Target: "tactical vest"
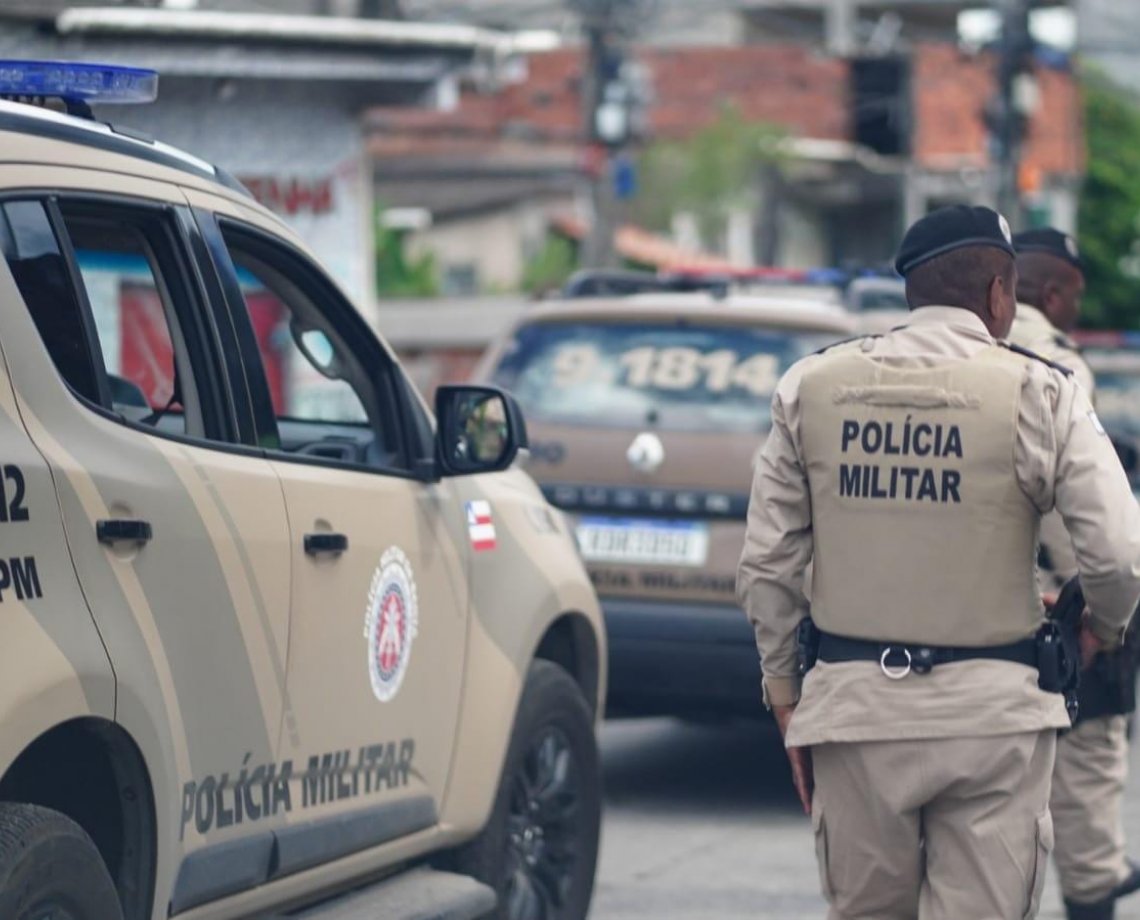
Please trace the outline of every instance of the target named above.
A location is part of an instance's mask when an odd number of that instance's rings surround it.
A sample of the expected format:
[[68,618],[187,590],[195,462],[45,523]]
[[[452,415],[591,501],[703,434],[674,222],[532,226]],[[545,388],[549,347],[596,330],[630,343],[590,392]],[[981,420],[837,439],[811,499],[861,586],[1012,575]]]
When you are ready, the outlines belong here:
[[1031,637],[1043,619],[1042,607],[1034,579],[1039,514],[1019,487],[1014,465],[1017,417],[1026,360],[995,345],[968,359],[949,359],[932,367],[892,367],[848,347],[825,356],[804,373],[799,391],[802,445],[812,504],[814,559],[811,590],[813,620],[825,631],[856,638],[953,646],[989,646]]

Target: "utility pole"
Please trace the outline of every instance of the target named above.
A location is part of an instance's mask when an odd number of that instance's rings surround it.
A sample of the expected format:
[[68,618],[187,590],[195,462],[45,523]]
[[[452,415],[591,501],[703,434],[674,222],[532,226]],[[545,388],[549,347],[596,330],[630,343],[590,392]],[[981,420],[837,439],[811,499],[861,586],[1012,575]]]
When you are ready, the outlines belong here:
[[587,169],[591,174],[590,194],[592,221],[583,244],[581,261],[585,268],[608,268],[617,265],[615,238],[617,226],[617,209],[612,180],[612,157],[608,146],[599,139],[598,117],[603,103],[610,52],[610,44],[608,16],[587,17],[583,19],[586,42],[586,59],[583,86],[584,119],[590,152]]
[[1021,222],[1021,207],[1018,181],[1022,141],[1025,135],[1032,85],[1032,57],[1033,45],[1029,26],[1030,0],[999,0],[1002,23],[998,69],[998,94],[989,119],[997,161],[997,208],[1017,227]]
[[626,57],[627,47],[638,18],[648,7],[646,0],[569,0],[570,5],[579,13],[586,43],[583,79],[583,118],[588,149],[592,222],[583,245],[581,262],[586,268],[614,267],[618,262],[614,241],[621,211],[615,181],[615,157],[636,133],[640,106],[644,103],[641,89],[632,83]]
[[827,49],[829,53],[841,57],[847,57],[855,53],[858,41],[857,37],[858,11],[855,0],[829,0],[825,12],[825,28]]

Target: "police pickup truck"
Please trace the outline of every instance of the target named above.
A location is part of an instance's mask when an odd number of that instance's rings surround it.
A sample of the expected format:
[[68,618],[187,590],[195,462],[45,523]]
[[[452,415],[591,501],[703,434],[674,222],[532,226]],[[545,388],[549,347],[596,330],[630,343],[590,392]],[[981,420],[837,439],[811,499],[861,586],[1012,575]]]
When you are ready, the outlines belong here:
[[521,414],[510,396],[487,386],[443,389],[433,419],[394,358],[297,237],[221,171],[189,155],[86,118],[89,101],[152,99],[157,76],[147,71],[76,64],[0,62],[0,297],[0,917],[4,920],[199,920],[246,917],[583,919],[591,900],[601,801],[594,730],[604,697],[606,645],[598,604],[563,518],[513,461],[527,441]]

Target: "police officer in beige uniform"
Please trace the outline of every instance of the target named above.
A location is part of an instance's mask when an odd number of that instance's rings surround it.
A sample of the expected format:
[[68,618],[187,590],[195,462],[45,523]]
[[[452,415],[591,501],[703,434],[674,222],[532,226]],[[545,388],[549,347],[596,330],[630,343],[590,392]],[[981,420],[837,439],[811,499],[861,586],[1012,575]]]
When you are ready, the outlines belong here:
[[1017,310],[1008,340],[1067,366],[1091,398],[1095,385],[1092,372],[1080,354],[1079,346],[1068,335],[1078,323],[1085,281],[1077,243],[1073,237],[1053,228],[1040,228],[1019,233],[1013,238],[1018,272]]
[[[1117,898],[1140,888],[1140,873],[1127,857],[1121,809],[1127,770],[1126,714],[1134,698],[1135,674],[1130,648],[1101,654],[1083,677],[1079,724],[1059,738],[1050,807],[1054,818],[1056,842],[1054,854],[1069,920],[1112,920]],[[1094,396],[1094,379],[1075,342],[1066,334],[1077,325],[1084,280],[1078,247],[1074,238],[1050,227],[1022,232],[1014,237],[1018,274],[1018,307],[1009,340],[1069,368],[1092,400]],[[1052,513],[1042,520],[1039,578],[1045,592],[1053,592],[1077,571],[1073,549],[1059,515]]]
[[[781,380],[772,404],[773,431],[757,459],[737,593],[756,630],[766,697],[784,734],[798,792],[813,820],[821,883],[833,920],[1010,920],[1035,916],[1052,839],[1048,799],[1058,729],[1069,724],[1063,698],[1038,686],[1036,635],[1044,618],[1034,572],[1039,517],[1057,507],[1071,533],[1091,612],[1080,637],[1086,653],[1117,641],[1140,596],[1140,513],[1109,441],[1097,426],[1087,397],[1066,370],[1000,344],[1014,318],[1016,273],[1008,224],[992,209],[960,207],[939,210],[917,222],[905,236],[897,262],[913,312],[904,326],[886,335],[841,345],[797,363]],[[796,634],[808,614],[804,574],[811,562],[811,615],[820,631],[817,662],[801,683]]]
[[[1050,227],[1021,232],[1014,238],[1018,272],[1017,311],[1007,340],[1068,368],[1095,406],[1095,380],[1077,345],[1067,334],[1077,325],[1085,284],[1076,242],[1072,237]],[[1054,513],[1044,517],[1041,530],[1042,564],[1039,568],[1039,583],[1044,594],[1055,594],[1068,578],[1078,572],[1069,539],[1059,515]]]

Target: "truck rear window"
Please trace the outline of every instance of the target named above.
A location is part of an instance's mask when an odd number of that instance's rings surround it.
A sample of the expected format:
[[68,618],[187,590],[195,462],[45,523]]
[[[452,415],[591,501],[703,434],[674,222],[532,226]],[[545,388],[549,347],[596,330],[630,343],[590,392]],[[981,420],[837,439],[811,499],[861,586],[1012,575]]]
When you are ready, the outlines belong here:
[[836,335],[755,328],[679,323],[534,323],[517,329],[494,374],[494,382],[512,391],[532,419],[574,424],[637,427],[648,425],[671,430],[706,431],[763,431],[770,422],[770,401],[779,377],[799,358],[836,340]]

